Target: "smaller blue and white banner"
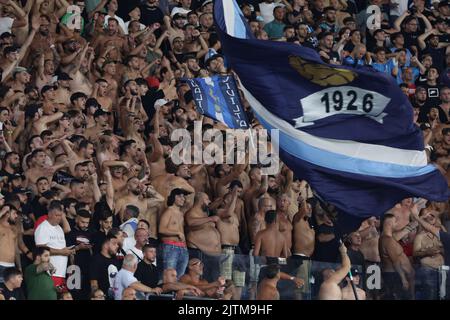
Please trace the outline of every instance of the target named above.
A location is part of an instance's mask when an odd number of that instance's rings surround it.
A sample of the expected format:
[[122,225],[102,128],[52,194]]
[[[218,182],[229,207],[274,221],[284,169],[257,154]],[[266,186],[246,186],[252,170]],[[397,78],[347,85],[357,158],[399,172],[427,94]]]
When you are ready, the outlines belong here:
[[248,121],[244,110],[242,106],[239,94],[234,78],[231,76],[215,76],[203,78],[185,79],[192,91],[193,98],[196,104],[197,110],[202,114],[223,123],[232,129],[249,129]]

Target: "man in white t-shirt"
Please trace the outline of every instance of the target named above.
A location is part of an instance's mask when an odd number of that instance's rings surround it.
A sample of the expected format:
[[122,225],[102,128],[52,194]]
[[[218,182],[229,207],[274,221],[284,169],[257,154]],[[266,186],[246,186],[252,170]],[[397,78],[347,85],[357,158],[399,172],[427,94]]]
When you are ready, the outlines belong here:
[[143,228],[138,228],[135,233],[134,236],[135,242],[134,246],[128,249],[127,254],[133,254],[137,257],[138,257],[139,262],[143,260],[143,253],[142,249],[147,242],[148,242],[149,234],[147,230]]
[[136,256],[132,254],[127,254],[123,261],[122,268],[117,274],[114,280],[113,288],[114,292],[115,300],[121,300],[123,290],[129,287],[139,292],[148,293],[154,293],[158,295],[161,293],[162,289],[157,287],[155,288],[151,288],[144,285],[133,276],[137,268],[138,260]]
[[51,253],[50,261],[57,271],[51,276],[56,286],[65,286],[65,279],[68,260],[68,256],[75,254],[75,248],[70,248],[66,247],[66,244],[64,232],[60,225],[63,218],[63,204],[58,200],[54,200],[49,204],[48,213],[48,218],[38,226],[35,232],[35,240],[36,246],[46,247],[50,248],[50,255]]
[[261,16],[263,20],[263,25],[264,25],[274,20],[274,17],[273,12],[275,8],[280,6],[286,8],[287,12],[292,12],[293,10],[291,4],[286,0],[264,0],[263,2],[259,3],[259,11]]
[[104,25],[106,29],[108,26],[108,19],[113,18],[117,20],[119,25],[122,30],[123,34],[126,34],[128,28],[125,25],[125,23],[123,19],[115,14],[118,9],[118,4],[117,0],[112,0],[108,2],[107,6],[107,10],[108,14],[105,16],[105,20]]

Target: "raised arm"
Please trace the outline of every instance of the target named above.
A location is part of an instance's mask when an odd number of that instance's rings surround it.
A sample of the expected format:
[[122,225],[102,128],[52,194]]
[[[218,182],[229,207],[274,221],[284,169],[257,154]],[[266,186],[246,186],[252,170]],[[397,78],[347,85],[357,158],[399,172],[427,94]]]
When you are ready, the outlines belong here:
[[411,59],[411,63],[414,63],[420,70],[420,72],[422,75],[426,73],[426,69],[423,65],[418,59],[417,56],[412,56]]
[[425,32],[428,32],[432,30],[433,28],[430,22],[426,16],[421,13],[417,12],[416,16],[418,17],[416,18],[422,19],[424,22],[426,27]]
[[201,35],[199,31],[197,30],[196,30],[198,33],[198,39],[200,43],[202,49],[196,53],[196,58],[199,59],[203,57],[207,54],[208,50],[209,50],[208,45],[205,40]]
[[94,16],[95,12],[101,11],[105,6],[108,1],[109,0],[101,0],[97,6],[90,12],[88,16],[88,20],[92,20]]
[[351,268],[351,263],[349,258],[347,254],[347,249],[343,243],[342,243],[339,248],[340,253],[342,262],[340,267],[331,275],[328,281],[332,281],[336,284],[338,284],[346,277],[349,272]]
[[109,168],[105,168],[105,170],[103,170],[103,175],[105,179],[107,184],[106,197],[106,201],[110,209],[114,212],[115,207],[114,204],[114,187],[112,181],[112,176],[110,171]]
[[57,121],[61,118],[63,117],[63,113],[58,111],[55,114],[47,116],[44,116],[38,120],[36,121],[42,123],[43,125],[47,125],[53,122]]
[[32,24],[32,29],[24,43],[21,48],[19,52],[18,60],[20,64],[20,62],[24,57],[36,34],[37,30],[39,29],[40,23],[40,22],[33,19]]
[[8,3],[6,4],[13,8],[14,14],[17,19],[14,19],[14,21],[12,25],[12,28],[16,28],[25,27],[27,24],[27,13],[17,4],[14,1],[10,0],[6,2]]
[[401,31],[401,25],[403,21],[406,17],[410,15],[411,14],[407,11],[405,11],[402,15],[397,18],[394,23],[394,27],[398,33],[399,32]]
[[261,246],[261,239],[260,232],[258,232],[255,237],[254,241],[254,245],[253,256],[260,256]]
[[418,41],[419,47],[423,50],[427,47],[425,42],[426,38],[427,38],[432,34],[437,34],[437,30],[433,29],[430,30],[422,34],[418,37]]

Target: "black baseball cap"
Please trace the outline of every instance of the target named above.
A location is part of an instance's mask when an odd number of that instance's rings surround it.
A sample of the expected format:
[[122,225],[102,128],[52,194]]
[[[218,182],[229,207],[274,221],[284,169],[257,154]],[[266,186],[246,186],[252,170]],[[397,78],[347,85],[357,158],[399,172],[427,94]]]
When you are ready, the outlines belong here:
[[18,51],[21,48],[18,46],[14,45],[12,46],[8,46],[3,49],[3,52],[5,56],[10,53]]
[[95,112],[93,116],[94,116],[94,118],[104,115],[110,115],[111,113],[112,112],[108,112],[100,108],[98,108]]
[[186,19],[186,17],[180,13],[176,13],[173,17],[172,20],[185,19]]
[[360,273],[358,269],[356,268],[351,268],[351,272],[352,276],[356,276],[360,275]]
[[54,86],[46,85],[42,87],[41,91],[41,95],[42,95],[46,92],[50,90],[54,90],[57,88]]
[[11,37],[15,37],[15,35],[9,32],[4,32],[0,35],[0,39],[3,39]]

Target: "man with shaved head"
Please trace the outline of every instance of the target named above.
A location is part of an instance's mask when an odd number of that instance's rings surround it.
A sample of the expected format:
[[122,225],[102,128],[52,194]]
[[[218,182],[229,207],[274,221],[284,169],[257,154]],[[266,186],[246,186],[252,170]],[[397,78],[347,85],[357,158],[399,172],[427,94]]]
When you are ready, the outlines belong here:
[[276,209],[277,213],[277,218],[279,227],[279,231],[283,234],[286,240],[286,244],[289,251],[287,256],[291,256],[292,239],[292,230],[293,228],[292,223],[289,218],[289,208],[291,203],[290,198],[287,194],[282,194],[277,197]]

